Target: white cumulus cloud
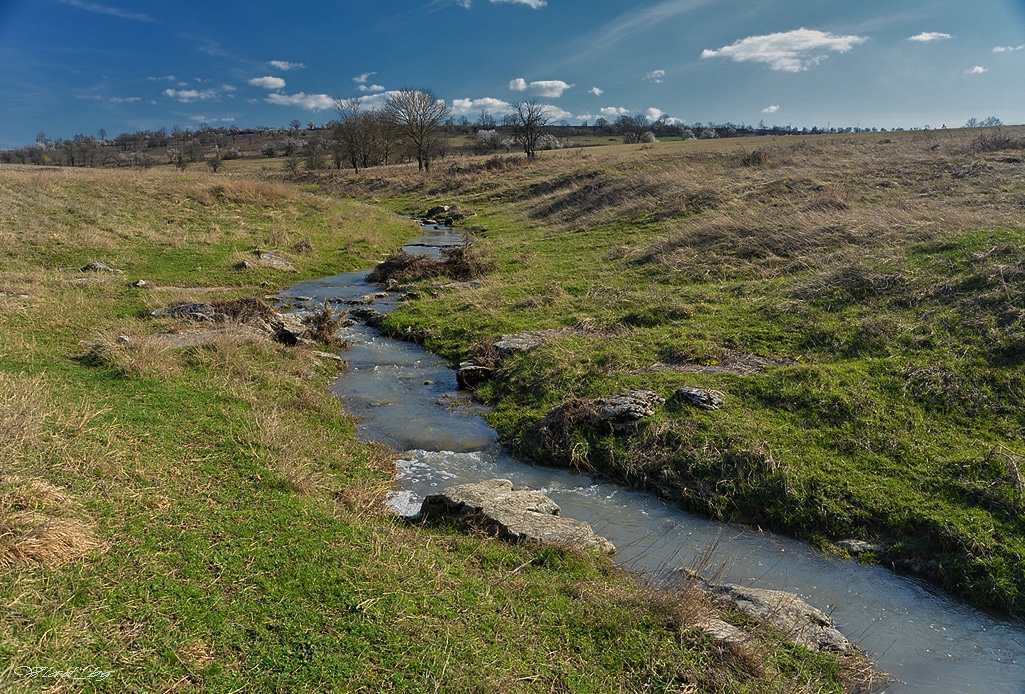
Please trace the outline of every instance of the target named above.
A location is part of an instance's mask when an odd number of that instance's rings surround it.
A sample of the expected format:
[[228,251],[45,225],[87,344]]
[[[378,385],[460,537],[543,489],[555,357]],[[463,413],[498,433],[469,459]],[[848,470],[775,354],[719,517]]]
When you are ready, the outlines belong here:
[[1025,44],[1015,46],[998,46],[993,48],[993,52],[998,53],[1020,51],[1025,49]]
[[282,89],[287,85],[284,79],[278,77],[268,76],[263,77],[255,78],[248,80],[248,84],[259,87],[271,90],[278,90]]
[[353,82],[360,84],[366,84],[373,75],[378,74],[375,72],[366,72],[352,78]]
[[453,116],[475,115],[479,114],[482,110],[486,110],[490,115],[504,115],[514,112],[513,106],[507,102],[496,98],[487,97],[475,99],[453,99],[451,107]]
[[924,32],[908,38],[909,41],[922,42],[928,42],[951,39],[952,35],[947,33],[935,32]]
[[198,101],[213,99],[217,97],[217,93],[214,89],[200,90],[180,90],[168,89],[163,92],[168,97],[183,103],[190,103]]
[[385,87],[381,85],[374,84],[368,85],[364,84],[360,84],[358,88],[361,92],[367,93],[380,92],[385,91]]
[[306,66],[302,63],[297,63],[285,61],[273,60],[268,63],[276,69],[283,71],[287,71],[300,69],[304,69]]
[[988,72],[987,68],[980,66],[974,66],[974,67],[965,71],[965,74],[970,75],[979,75]]
[[656,121],[664,115],[665,115],[663,111],[659,109],[654,107],[650,107],[645,111],[644,115],[648,120],[652,121]]
[[269,103],[288,106],[296,106],[311,111],[330,109],[335,107],[335,100],[330,96],[323,94],[307,94],[300,92],[292,95],[288,95],[277,93],[269,95],[266,100]]
[[596,96],[601,96],[604,92],[605,91],[597,87],[593,87],[587,91]]
[[744,38],[717,50],[705,49],[701,54],[701,58],[725,57],[737,62],[754,62],[766,64],[773,70],[792,72],[804,71],[827,58],[829,52],[846,53],[855,46],[865,42],[869,38],[852,35],[840,36],[826,32],[802,28],[792,31]]
[[544,104],[545,110],[549,117],[550,121],[554,121],[557,122],[563,120],[568,120],[573,118],[573,114],[570,112],[559,107],[549,104]]
[[771,114],[775,113],[779,110],[780,106],[778,105],[771,105],[761,110],[761,112],[765,114]]
[[517,78],[510,81],[509,88],[512,91],[526,92],[537,96],[553,98],[561,97],[564,92],[574,86],[560,80],[546,80],[536,81],[528,83],[524,78]]
[[665,75],[665,69],[656,69],[646,74],[644,78],[647,82],[648,81],[655,83],[662,83],[664,79]]
[[603,117],[610,118],[615,118],[622,115],[626,115],[630,112],[628,109],[620,107],[603,107],[599,111]]

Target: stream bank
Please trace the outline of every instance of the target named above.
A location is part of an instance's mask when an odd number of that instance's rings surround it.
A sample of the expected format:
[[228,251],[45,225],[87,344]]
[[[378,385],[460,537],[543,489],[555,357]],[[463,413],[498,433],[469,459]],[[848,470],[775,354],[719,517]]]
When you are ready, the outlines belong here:
[[[802,544],[785,538],[693,517],[651,496],[564,470],[536,467],[517,461],[503,450],[493,429],[479,416],[484,410],[458,390],[455,373],[441,360],[409,343],[388,339],[369,326],[357,322],[342,330],[351,347],[345,356],[350,368],[332,385],[332,390],[359,419],[359,435],[401,451],[397,483],[401,488],[390,501],[397,511],[411,516],[425,496],[443,487],[501,477],[520,487],[541,490],[557,502],[567,516],[583,520],[618,547],[617,561],[629,569],[651,575],[700,562],[712,548],[712,565],[719,581],[792,592],[829,613],[842,632],[872,656],[880,668],[905,682],[889,691],[916,692],[1025,692],[1019,666],[1025,659],[1025,628],[958,603],[925,582],[897,575],[881,567],[824,557]],[[365,283],[366,271],[298,284],[281,293],[281,298],[312,309],[326,301],[342,309],[372,302],[375,312],[386,313],[399,301],[395,294],[368,300],[379,288]],[[425,248],[436,252],[439,246],[457,243],[448,230],[433,228],[405,249]]]

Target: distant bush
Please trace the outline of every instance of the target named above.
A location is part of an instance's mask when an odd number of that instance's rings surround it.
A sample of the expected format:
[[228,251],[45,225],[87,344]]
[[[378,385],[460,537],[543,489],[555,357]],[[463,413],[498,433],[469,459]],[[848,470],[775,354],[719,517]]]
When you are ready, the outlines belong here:
[[268,142],[264,144],[260,151],[262,156],[270,158],[276,156],[277,150],[276,145],[272,142]]
[[977,152],[991,152],[1018,149],[1025,147],[1025,140],[1011,135],[999,129],[995,131],[982,134],[975,138],[972,142],[972,151]]

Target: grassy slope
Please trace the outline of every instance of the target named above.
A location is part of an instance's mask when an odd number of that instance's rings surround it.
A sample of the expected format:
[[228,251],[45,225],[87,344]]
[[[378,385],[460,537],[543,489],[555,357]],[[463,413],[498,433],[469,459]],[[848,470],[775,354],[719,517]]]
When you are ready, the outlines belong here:
[[[195,294],[128,286],[138,277],[161,286],[224,286],[216,298],[262,295],[273,285],[367,265],[412,233],[412,225],[380,210],[221,173],[0,170],[0,291],[31,298],[0,297],[0,413],[0,574],[0,684],[5,691],[432,691],[837,691],[844,676],[836,660],[784,645],[763,631],[747,648],[724,648],[691,626],[710,609],[690,592],[652,592],[637,586],[602,559],[559,550],[509,546],[442,528],[408,527],[374,510],[393,470],[388,455],[354,440],[354,424],[324,389],[333,372],[308,352],[265,342],[242,343],[226,338],[205,346],[168,350],[114,339],[176,328],[148,311]],[[287,276],[270,269],[232,270],[234,263],[258,246],[291,254],[300,272]],[[111,674],[92,683],[24,676],[26,666]],[[125,270],[125,274],[84,277],[74,269],[94,259]],[[92,358],[82,340],[105,345]]]
[[[512,161],[451,164],[426,181],[370,175],[321,182],[344,192],[388,196],[409,207],[453,201],[479,209],[478,232],[501,269],[484,289],[421,296],[393,315],[393,326],[418,330],[429,347],[457,361],[477,341],[505,333],[553,327],[577,327],[541,350],[506,361],[498,378],[478,393],[494,404],[493,422],[520,451],[546,461],[594,467],[610,476],[661,491],[685,507],[718,518],[756,522],[821,543],[852,537],[881,541],[888,547],[879,560],[928,575],[971,602],[1025,616],[1025,493],[1021,481],[1025,403],[1023,300],[1025,296],[1025,253],[1020,132],[944,132],[690,143],[551,153],[527,168]],[[715,387],[728,395],[726,408],[712,413],[672,403],[632,437],[616,438],[579,430],[558,446],[540,446],[532,431],[549,408],[575,397],[594,398],[629,387],[653,388],[668,397],[680,385]],[[706,372],[752,354],[795,361],[754,375]]]

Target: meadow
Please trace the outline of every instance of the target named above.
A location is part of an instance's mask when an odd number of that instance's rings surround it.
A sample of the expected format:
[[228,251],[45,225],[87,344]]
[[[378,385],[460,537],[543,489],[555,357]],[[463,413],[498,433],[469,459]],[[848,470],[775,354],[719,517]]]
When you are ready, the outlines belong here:
[[[613,259],[573,223],[559,222],[554,210],[551,229],[509,204],[487,196],[487,175],[449,173],[424,181],[397,167],[371,173],[394,177],[386,204],[363,189],[359,201],[330,194],[335,187],[369,186],[370,179],[299,181],[241,160],[213,173],[205,168],[120,170],[0,166],[0,615],[0,689],[15,692],[529,691],[836,692],[872,677],[862,658],[813,653],[712,603],[686,584],[654,587],[637,582],[603,558],[556,547],[512,546],[449,526],[421,527],[385,514],[380,504],[394,473],[391,452],[355,439],[355,423],[325,388],[341,366],[307,345],[292,346],[227,329],[191,345],[160,339],[192,328],[151,311],[183,302],[260,299],[296,281],[370,266],[417,231],[390,208],[439,195],[424,186],[454,186],[484,211],[479,232],[501,263],[485,289],[411,301],[396,319],[433,331],[429,344],[454,357],[473,340],[517,326],[611,320],[587,295],[596,279],[584,279],[594,264],[654,281],[671,270],[669,249],[632,264],[654,250],[657,235],[615,219],[595,219],[601,237],[629,249]],[[497,402],[496,421],[510,434],[570,389],[585,394],[623,377],[621,360],[647,361],[648,354],[610,341],[604,357],[588,337],[576,337],[518,361],[481,396]],[[536,275],[519,289],[511,285],[529,257],[579,258],[589,263],[574,275]],[[610,276],[607,290],[646,311],[678,301],[671,285],[653,297]],[[741,646],[713,639],[702,625],[724,618],[746,629],[751,638]],[[517,180],[544,182],[550,165],[577,169],[573,159],[545,159],[537,168],[512,165]],[[291,259],[295,272],[250,263],[257,250],[275,251]],[[521,385],[552,373],[551,386],[531,397]],[[669,415],[649,427],[647,437],[679,428]],[[717,338],[710,327],[698,345],[711,347]],[[81,270],[99,261],[119,272]]]
[[[491,421],[518,453],[548,464],[572,466],[653,491],[695,513],[792,534],[835,554],[839,540],[859,539],[877,546],[859,558],[929,578],[968,602],[1020,617],[1025,613],[1024,429],[1025,186],[1022,130],[1006,128],[676,142],[547,152],[532,166],[515,156],[451,162],[427,178],[402,173],[304,174],[306,184],[411,211],[452,202],[477,209],[469,227],[474,247],[498,267],[478,289],[440,290],[430,278],[385,324],[385,330],[411,335],[455,364],[469,357],[496,365],[487,348],[498,336],[528,330],[559,329],[544,347],[497,362],[497,373],[475,395],[493,406]],[[651,389],[671,400],[627,437],[593,425],[596,400],[633,388]],[[681,385],[724,392],[726,405],[710,412],[671,398]],[[567,405],[581,414],[558,421],[548,415]]]

